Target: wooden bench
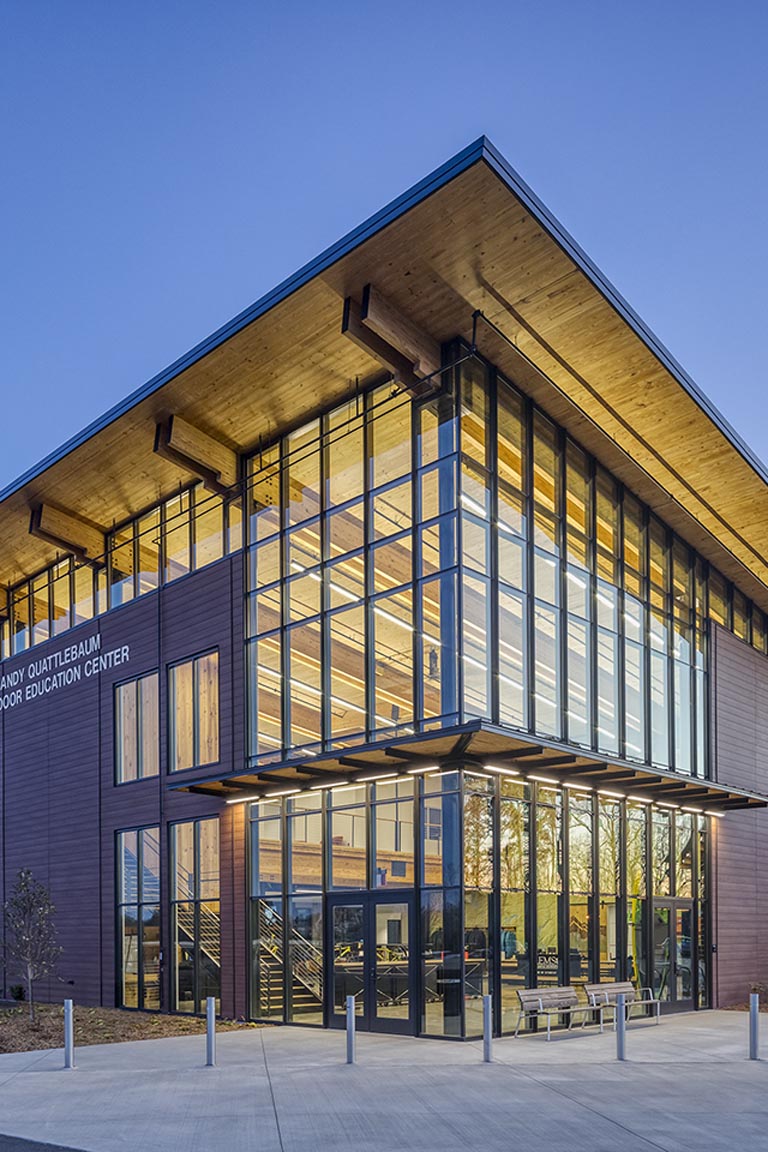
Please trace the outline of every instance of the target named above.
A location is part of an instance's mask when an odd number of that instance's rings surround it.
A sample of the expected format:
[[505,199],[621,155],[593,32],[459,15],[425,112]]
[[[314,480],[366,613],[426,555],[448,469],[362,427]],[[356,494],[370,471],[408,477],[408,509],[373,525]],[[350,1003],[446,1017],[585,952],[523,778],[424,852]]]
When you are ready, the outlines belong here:
[[585,984],[585,990],[590,1006],[599,1011],[600,1029],[602,1033],[604,1026],[604,1013],[607,1008],[613,1011],[613,1024],[615,1029],[619,994],[623,994],[625,998],[626,1019],[628,1020],[634,1007],[650,1005],[655,1006],[656,1023],[659,1023],[660,1001],[654,995],[652,989],[648,988],[636,989],[631,982],[612,982],[614,983]]
[[520,1005],[514,1037],[517,1037],[522,1020],[526,1017],[535,1016],[545,1016],[547,1023],[547,1042],[551,1037],[551,1020],[553,1016],[569,1016],[569,1031],[572,1026],[574,1015],[582,1014],[582,1028],[586,1022],[586,1015],[594,1012],[594,1005],[579,1003],[577,992],[572,986],[526,989],[517,989]]

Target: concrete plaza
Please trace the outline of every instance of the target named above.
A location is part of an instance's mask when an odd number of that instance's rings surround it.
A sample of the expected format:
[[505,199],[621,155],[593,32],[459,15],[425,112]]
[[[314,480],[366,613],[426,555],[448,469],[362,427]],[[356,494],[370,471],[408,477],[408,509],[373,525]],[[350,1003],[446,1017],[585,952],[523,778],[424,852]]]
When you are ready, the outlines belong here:
[[346,1066],[344,1033],[294,1028],[264,1028],[217,1036],[217,1068],[204,1068],[205,1037],[184,1037],[78,1049],[76,1070],[64,1072],[62,1050],[0,1056],[0,1134],[0,1152],[30,1147],[14,1137],[93,1152],[256,1152],[440,1152],[523,1149],[527,1152],[671,1152],[744,1149],[768,1151],[768,1020],[763,1018],[763,1062],[747,1061],[748,1019],[744,1013],[706,1012],[633,1023],[627,1034],[627,1062],[615,1062],[615,1035],[592,1028],[556,1036],[548,1045],[542,1035],[494,1041],[493,1065],[482,1063],[482,1044],[358,1035],[358,1064]]

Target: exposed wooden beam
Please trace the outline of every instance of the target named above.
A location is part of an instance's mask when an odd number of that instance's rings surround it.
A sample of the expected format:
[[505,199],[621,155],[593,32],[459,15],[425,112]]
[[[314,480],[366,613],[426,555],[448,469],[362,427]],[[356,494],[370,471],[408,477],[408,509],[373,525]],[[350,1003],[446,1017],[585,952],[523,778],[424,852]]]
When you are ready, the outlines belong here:
[[[387,746],[384,750],[385,754],[394,758],[414,763],[437,764],[437,759],[426,756],[422,753],[413,753],[408,751]],[[340,763],[344,761],[340,760]]]
[[667,789],[664,796],[673,799],[680,799],[684,801],[688,799],[698,802],[703,798],[707,798],[710,794],[709,790],[705,788],[693,789],[677,788]]
[[[342,767],[353,769],[359,769],[374,770],[383,766],[374,761],[366,761],[353,757],[341,756],[338,760],[338,764]],[[395,766],[384,766],[390,768]]]
[[214,796],[224,800],[225,798],[225,790],[222,788],[216,788],[212,786],[200,785],[192,785],[186,790],[191,793],[200,794],[208,796]]
[[632,787],[634,791],[647,788],[662,789],[678,788],[679,786],[675,781],[668,781],[664,778],[660,777],[649,777],[644,779],[638,779],[634,781]]
[[257,781],[248,782],[240,779],[229,778],[221,781],[222,785],[227,788],[238,790],[250,791],[259,786]]
[[217,494],[228,495],[238,479],[238,454],[210,435],[198,429],[178,415],[171,415],[167,420],[159,422],[156,427],[154,449],[157,454],[184,468],[201,479],[207,489]]
[[403,354],[411,363],[416,374],[423,377],[438,373],[441,367],[441,353],[439,343],[421,329],[387,300],[375,286],[369,283],[363,289],[360,314],[362,324]]
[[417,396],[431,392],[434,386],[429,382],[425,382],[415,373],[413,364],[405,355],[389,344],[376,333],[362,323],[360,305],[351,297],[347,297],[344,304],[341,332],[391,372],[397,382],[411,394]]
[[29,534],[45,541],[85,562],[101,565],[105,563],[105,534],[102,528],[69,511],[45,503],[34,506],[30,515]]
[[329,772],[313,765],[293,765],[294,770],[297,772],[312,778],[321,778],[329,775]]
[[569,765],[574,764],[576,760],[576,756],[572,755],[563,755],[561,756],[546,757],[540,760],[533,762],[526,766],[526,770],[534,771],[540,768],[553,768],[562,765]]
[[608,784],[617,783],[627,783],[637,779],[637,774],[632,771],[625,771],[607,775],[599,782],[602,783]]
[[519,760],[524,758],[541,754],[543,750],[542,746],[531,745],[523,748],[507,751],[495,753],[478,753],[475,755],[482,755],[485,760],[490,763]]
[[599,774],[607,771],[607,765],[603,764],[595,764],[591,765],[577,765],[572,767],[564,768],[557,774],[564,779],[572,777],[586,776]]

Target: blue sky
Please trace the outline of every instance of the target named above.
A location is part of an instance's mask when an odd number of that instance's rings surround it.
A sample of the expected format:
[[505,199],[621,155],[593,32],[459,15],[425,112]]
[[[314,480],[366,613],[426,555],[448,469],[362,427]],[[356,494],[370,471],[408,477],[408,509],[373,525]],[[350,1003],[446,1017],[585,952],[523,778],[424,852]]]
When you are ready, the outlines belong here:
[[623,3],[593,0],[356,2],[147,0],[111,5],[99,0],[4,0],[0,25],[0,378],[2,385],[0,488],[333,241],[483,132],[488,135],[761,457],[767,461],[764,268],[767,263],[768,5],[754,0]]

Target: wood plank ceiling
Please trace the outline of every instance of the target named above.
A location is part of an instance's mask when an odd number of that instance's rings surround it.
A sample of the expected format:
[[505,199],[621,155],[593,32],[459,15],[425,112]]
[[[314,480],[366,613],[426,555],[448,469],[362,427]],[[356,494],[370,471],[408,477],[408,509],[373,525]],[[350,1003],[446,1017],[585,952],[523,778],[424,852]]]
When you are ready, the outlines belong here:
[[472,333],[472,313],[479,308],[513,344],[480,322],[477,346],[699,550],[768,611],[768,557],[764,541],[768,510],[768,484],[616,309],[608,298],[485,160],[481,159],[384,227],[30,481],[0,504],[0,583],[10,584],[50,562],[56,554],[49,544],[28,534],[30,507],[43,500],[70,510],[106,529],[168,495],[192,478],[183,469],[152,452],[155,423],[175,413],[236,451],[245,452],[355,392],[356,380],[368,378],[381,368],[367,353],[340,334],[343,300],[371,282],[396,307],[437,342]]

